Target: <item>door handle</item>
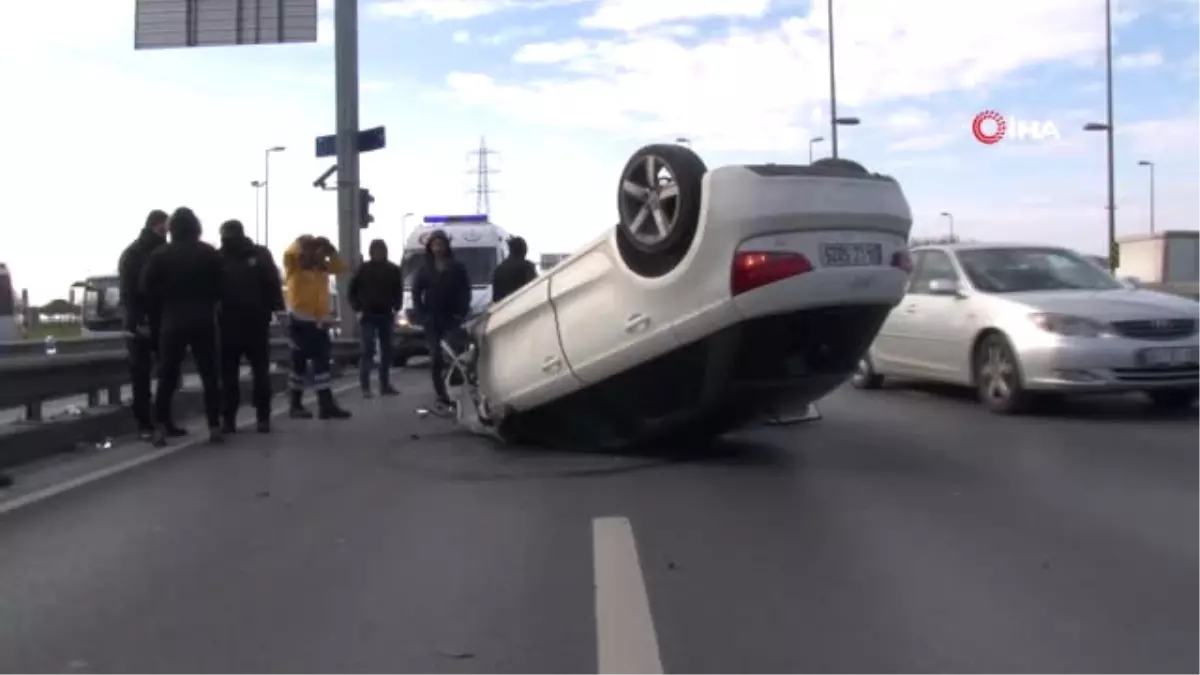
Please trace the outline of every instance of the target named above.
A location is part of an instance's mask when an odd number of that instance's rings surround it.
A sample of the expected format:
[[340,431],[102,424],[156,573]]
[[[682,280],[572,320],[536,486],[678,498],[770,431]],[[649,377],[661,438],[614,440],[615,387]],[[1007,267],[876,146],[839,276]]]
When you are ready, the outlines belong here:
[[645,330],[649,325],[651,321],[650,317],[640,314],[632,314],[627,320],[625,327],[625,331],[628,333],[636,333]]
[[551,356],[553,357],[547,357],[542,363],[542,371],[546,373],[554,373],[560,370],[562,366],[562,361],[557,357]]

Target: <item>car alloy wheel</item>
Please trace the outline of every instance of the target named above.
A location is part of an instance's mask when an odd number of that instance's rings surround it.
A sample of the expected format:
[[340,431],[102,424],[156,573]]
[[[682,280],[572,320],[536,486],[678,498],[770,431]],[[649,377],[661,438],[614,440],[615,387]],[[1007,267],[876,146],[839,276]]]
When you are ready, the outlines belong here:
[[1031,395],[1024,390],[1016,357],[1005,338],[997,334],[988,337],[980,347],[976,357],[976,380],[981,401],[990,409],[998,413],[1013,414],[1022,412],[1031,404]]
[[652,247],[666,240],[678,225],[679,214],[678,201],[680,190],[673,170],[664,158],[654,154],[647,154],[641,163],[630,164],[622,178],[621,193],[622,221],[631,239],[645,247]]

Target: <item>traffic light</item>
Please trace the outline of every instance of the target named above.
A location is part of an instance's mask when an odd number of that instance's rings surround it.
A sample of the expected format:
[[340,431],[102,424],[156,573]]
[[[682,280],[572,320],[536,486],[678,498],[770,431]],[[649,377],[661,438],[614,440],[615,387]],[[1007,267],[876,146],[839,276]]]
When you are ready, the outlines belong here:
[[370,206],[375,200],[374,196],[370,193],[368,189],[360,188],[359,191],[360,225],[360,229],[365,229],[374,221],[374,217],[370,213]]

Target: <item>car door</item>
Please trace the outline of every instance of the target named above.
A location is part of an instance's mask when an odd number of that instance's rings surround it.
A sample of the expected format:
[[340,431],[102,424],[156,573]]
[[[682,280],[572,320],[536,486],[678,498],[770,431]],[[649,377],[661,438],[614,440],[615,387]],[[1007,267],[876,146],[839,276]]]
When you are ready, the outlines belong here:
[[581,384],[571,371],[560,345],[553,306],[550,300],[550,280],[543,275],[491,308],[487,314],[478,373],[481,389],[497,399],[496,403],[519,410],[528,410],[566,395],[580,388]]
[[595,242],[581,253],[559,264],[549,272],[551,298],[555,308],[563,351],[572,370],[585,386],[599,383],[607,378],[648,362],[676,348],[678,343],[669,321],[671,286],[635,278],[622,264],[610,237]]
[[914,369],[919,375],[933,379],[958,382],[962,381],[964,356],[969,350],[971,316],[970,311],[971,301],[960,273],[950,253],[943,250],[928,250],[923,258],[921,275],[914,282],[902,306],[909,323],[909,334],[904,355],[910,369]]

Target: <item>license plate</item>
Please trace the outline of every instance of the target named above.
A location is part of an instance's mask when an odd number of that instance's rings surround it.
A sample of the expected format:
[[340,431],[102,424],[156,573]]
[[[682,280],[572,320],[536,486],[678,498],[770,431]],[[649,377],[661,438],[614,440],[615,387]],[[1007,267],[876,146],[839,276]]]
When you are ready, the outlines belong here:
[[824,267],[851,267],[878,266],[882,265],[882,245],[877,243],[832,243],[828,244],[822,244],[820,248],[822,263]]
[[1137,355],[1139,363],[1144,366],[1155,367],[1167,367],[1194,364],[1200,361],[1200,349],[1193,347],[1160,347],[1156,348],[1148,348],[1140,350]]

